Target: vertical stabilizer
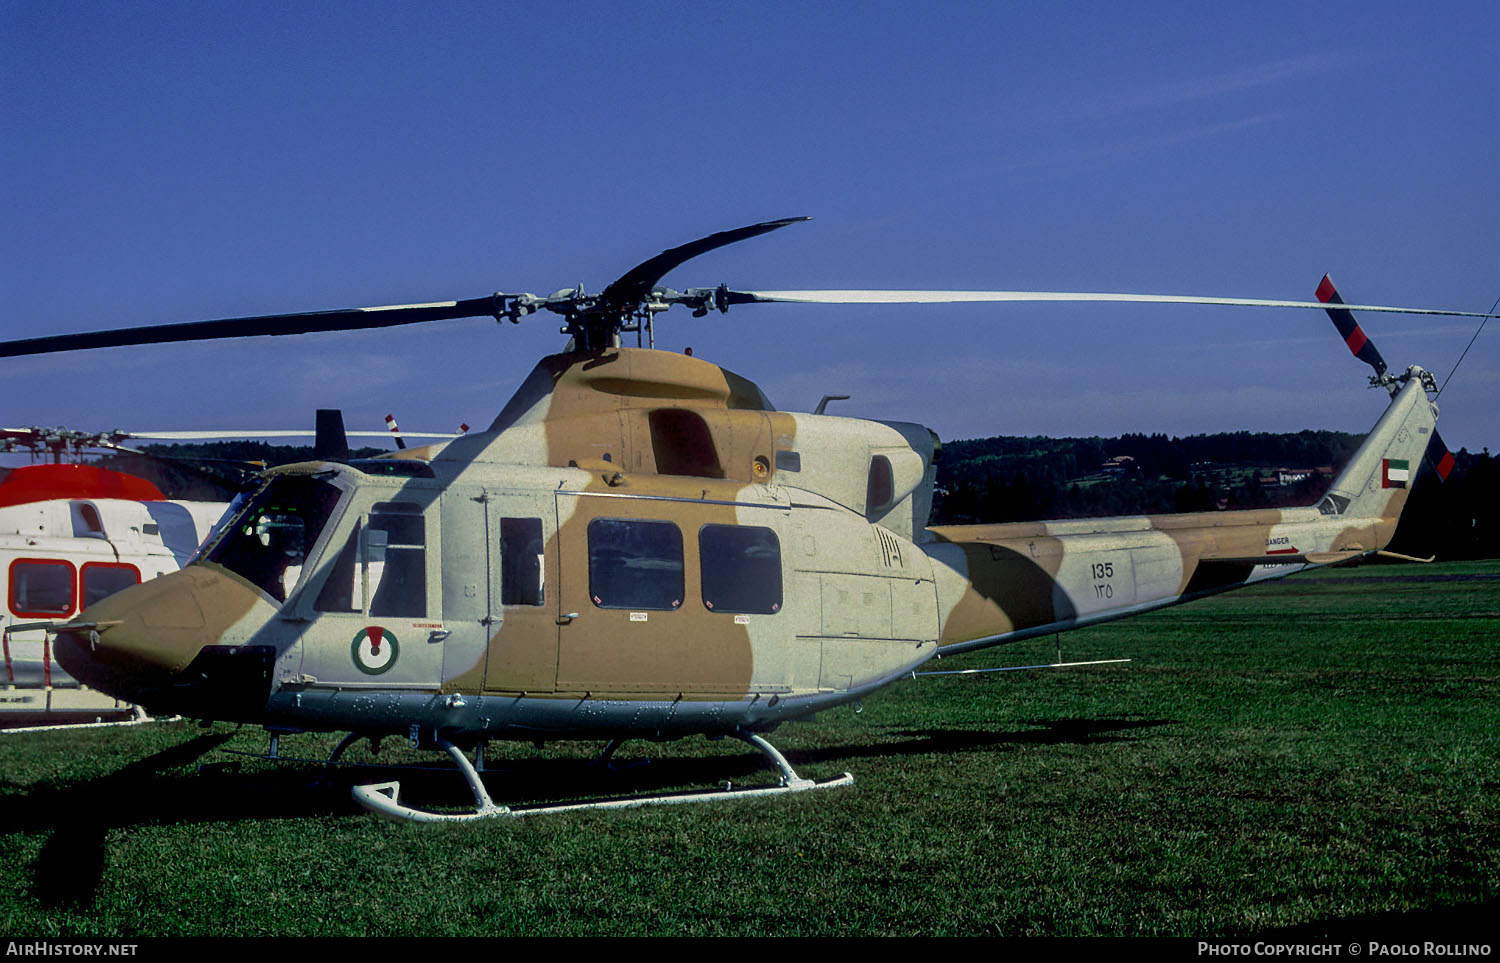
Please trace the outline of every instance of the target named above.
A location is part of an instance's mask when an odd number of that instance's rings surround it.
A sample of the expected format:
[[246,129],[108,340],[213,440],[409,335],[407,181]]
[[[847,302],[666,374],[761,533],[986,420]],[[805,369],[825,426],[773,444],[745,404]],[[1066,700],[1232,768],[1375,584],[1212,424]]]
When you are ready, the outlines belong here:
[[1414,366],[1407,371],[1406,384],[1395,393],[1388,408],[1318,506],[1324,514],[1352,517],[1394,517],[1398,515],[1436,430],[1437,406],[1428,400],[1425,388],[1426,372]]

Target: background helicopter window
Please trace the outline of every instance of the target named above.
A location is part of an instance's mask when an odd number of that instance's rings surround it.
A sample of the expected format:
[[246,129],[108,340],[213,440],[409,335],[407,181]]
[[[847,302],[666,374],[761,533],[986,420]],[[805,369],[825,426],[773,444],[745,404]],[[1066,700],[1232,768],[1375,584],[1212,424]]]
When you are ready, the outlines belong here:
[[544,603],[543,555],[544,549],[542,521],[538,518],[502,518],[500,532],[501,572],[501,605],[525,605],[538,606]]
[[705,607],[716,612],[772,614],[779,611],[782,603],[782,576],[779,540],[771,529],[751,526],[705,525],[698,531],[702,576],[702,594]]
[[595,605],[604,608],[675,610],[681,607],[683,596],[683,552],[681,531],[672,522],[619,519],[593,519],[588,526],[590,594]]
[[231,520],[219,542],[207,552],[206,558],[249,580],[278,601],[283,601],[300,576],[307,553],[329,520],[341,496],[339,489],[326,482],[307,476],[278,476],[249,500],[240,513]]
[[89,562],[83,565],[81,571],[81,583],[82,607],[86,608],[94,603],[123,589],[139,583],[140,579],[139,571],[135,566],[126,564]]
[[11,613],[18,616],[43,617],[66,615],[72,612],[74,605],[74,568],[70,562],[58,560],[32,560],[18,559],[11,564],[9,571],[9,606]]
[[422,617],[426,615],[425,524],[420,505],[404,502],[386,502],[373,505],[368,521],[370,531],[387,533],[383,562],[369,560],[369,576],[372,595],[369,615],[380,617]]
[[96,506],[88,503],[73,502],[72,507],[72,524],[74,537],[83,538],[105,538],[105,532],[101,517]]

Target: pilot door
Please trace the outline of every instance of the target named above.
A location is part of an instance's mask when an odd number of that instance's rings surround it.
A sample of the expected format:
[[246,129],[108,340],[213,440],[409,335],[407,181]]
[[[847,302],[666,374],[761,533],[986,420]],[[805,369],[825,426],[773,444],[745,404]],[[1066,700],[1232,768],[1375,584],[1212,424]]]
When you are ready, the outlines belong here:
[[343,539],[311,604],[313,619],[303,646],[302,673],[308,684],[436,689],[444,670],[444,643],[449,635],[440,616],[439,518],[435,503],[419,497],[377,502],[358,514],[339,537]]

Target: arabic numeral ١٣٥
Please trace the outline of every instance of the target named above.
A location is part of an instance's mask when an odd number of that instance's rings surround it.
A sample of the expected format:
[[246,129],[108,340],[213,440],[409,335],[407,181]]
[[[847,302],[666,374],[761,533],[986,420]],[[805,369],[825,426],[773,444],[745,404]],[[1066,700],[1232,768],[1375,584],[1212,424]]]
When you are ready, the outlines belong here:
[[1111,599],[1114,593],[1112,585],[1106,580],[1113,579],[1113,562],[1097,562],[1091,564],[1091,574],[1093,579],[1106,581],[1096,581],[1093,586],[1097,599]]

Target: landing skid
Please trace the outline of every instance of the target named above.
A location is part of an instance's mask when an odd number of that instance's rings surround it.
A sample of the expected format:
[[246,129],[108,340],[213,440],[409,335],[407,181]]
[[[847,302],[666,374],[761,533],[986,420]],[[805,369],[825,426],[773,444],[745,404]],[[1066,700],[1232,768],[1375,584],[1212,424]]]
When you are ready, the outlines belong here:
[[[621,809],[647,806],[718,801],[748,797],[776,795],[850,785],[854,781],[851,773],[824,780],[810,780],[799,776],[780,752],[758,734],[737,732],[735,736],[758,749],[779,773],[777,785],[625,797],[596,801],[514,807],[496,804],[489,795],[481,780],[478,772],[462,750],[445,739],[437,739],[437,745],[449,754],[463,775],[475,799],[476,811],[468,813],[436,813],[400,804],[398,781],[360,786],[352,788],[353,798],[368,810],[392,820],[417,823],[442,822],[462,822],[503,817],[515,817],[593,809]],[[619,744],[611,742],[609,752]]]

